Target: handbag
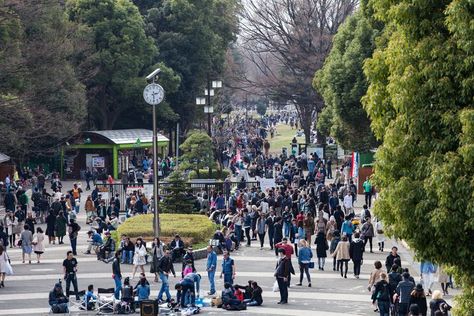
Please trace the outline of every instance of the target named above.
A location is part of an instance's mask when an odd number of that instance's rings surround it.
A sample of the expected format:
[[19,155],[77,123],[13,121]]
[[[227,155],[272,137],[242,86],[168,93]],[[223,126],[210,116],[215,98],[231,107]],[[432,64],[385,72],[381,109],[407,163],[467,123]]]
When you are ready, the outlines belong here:
[[309,261],[309,267],[310,269],[314,269],[315,268],[315,264],[312,260],[310,263]]
[[273,289],[272,287],[273,292],[278,292],[279,290],[279,288],[278,281],[275,281],[273,285]]
[[9,275],[13,275],[13,270],[11,265],[9,261],[5,261],[5,271],[6,275],[11,276]]

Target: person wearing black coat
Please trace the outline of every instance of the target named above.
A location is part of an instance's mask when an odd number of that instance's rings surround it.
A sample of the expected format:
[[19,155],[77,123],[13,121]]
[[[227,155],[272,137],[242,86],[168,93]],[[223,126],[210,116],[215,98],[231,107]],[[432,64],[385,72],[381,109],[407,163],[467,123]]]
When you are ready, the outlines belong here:
[[364,241],[359,238],[361,236],[360,235],[357,231],[354,235],[354,239],[351,241],[349,251],[350,257],[352,260],[354,264],[354,274],[357,279],[359,278],[361,266],[363,259],[364,245]]
[[319,270],[324,271],[325,259],[327,256],[327,251],[329,248],[327,240],[325,235],[324,232],[318,232],[318,233],[315,240],[316,250],[316,254],[318,258],[318,264]]
[[337,205],[336,208],[336,210],[333,215],[336,221],[337,228],[340,232],[341,230],[342,224],[344,220],[345,215],[343,211],[342,210],[340,205]]
[[385,262],[386,270],[389,272],[395,262],[393,261],[398,258],[400,261],[401,263],[401,259],[397,252],[398,252],[398,248],[395,246],[393,246],[391,250],[391,252],[387,257]]
[[412,291],[410,299],[410,306],[414,304],[416,304],[418,307],[421,316],[426,316],[427,314],[427,301],[424,290],[422,284],[417,284],[414,290]]
[[46,218],[46,220],[45,220],[47,225],[46,232],[47,237],[48,235],[49,240],[49,244],[53,243],[54,245],[55,243],[55,232],[56,216],[52,213],[54,212],[50,212]]
[[[274,231],[274,235],[273,242],[274,240],[274,245],[282,241],[283,237],[282,224],[282,219],[281,217],[277,217],[275,218]],[[275,254],[278,255],[277,248],[275,248]]]

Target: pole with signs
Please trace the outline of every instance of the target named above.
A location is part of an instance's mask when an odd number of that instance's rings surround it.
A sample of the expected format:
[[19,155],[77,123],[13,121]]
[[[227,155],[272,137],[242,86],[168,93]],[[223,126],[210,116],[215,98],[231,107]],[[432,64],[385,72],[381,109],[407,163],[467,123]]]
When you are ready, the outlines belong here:
[[145,100],[148,104],[152,105],[153,137],[152,139],[153,143],[153,190],[154,212],[154,219],[153,224],[155,237],[160,237],[160,225],[158,205],[159,200],[158,191],[158,166],[157,161],[158,157],[157,146],[157,137],[156,114],[156,106],[161,103],[164,98],[164,90],[159,84],[155,83],[156,78],[157,78],[160,71],[161,70],[157,69],[153,73],[148,76],[147,75],[147,79],[152,79],[152,83],[147,85],[144,89],[143,96]]

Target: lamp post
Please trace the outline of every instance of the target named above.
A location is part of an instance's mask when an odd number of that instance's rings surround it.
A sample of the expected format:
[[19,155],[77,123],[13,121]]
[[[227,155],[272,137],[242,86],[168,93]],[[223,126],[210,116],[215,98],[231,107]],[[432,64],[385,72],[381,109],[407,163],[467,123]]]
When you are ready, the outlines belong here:
[[160,69],[158,68],[149,75],[147,76],[147,80],[153,81],[144,88],[143,96],[146,102],[152,106],[153,135],[152,137],[153,147],[153,191],[154,217],[153,221],[154,233],[155,237],[159,237],[161,232],[160,228],[160,224],[158,208],[158,202],[159,198],[158,193],[158,172],[157,161],[158,157],[157,148],[157,137],[156,114],[156,106],[161,103],[164,98],[164,89],[158,84],[154,82],[158,77],[159,72],[160,74]]
[[204,105],[204,113],[207,114],[208,118],[208,134],[211,138],[212,136],[211,125],[212,127],[211,117],[214,111],[211,101],[211,96],[212,98],[215,94],[215,89],[219,89],[222,88],[222,81],[218,80],[208,80],[207,82],[207,86],[204,92],[205,97],[197,97],[196,100],[196,104],[199,105]]

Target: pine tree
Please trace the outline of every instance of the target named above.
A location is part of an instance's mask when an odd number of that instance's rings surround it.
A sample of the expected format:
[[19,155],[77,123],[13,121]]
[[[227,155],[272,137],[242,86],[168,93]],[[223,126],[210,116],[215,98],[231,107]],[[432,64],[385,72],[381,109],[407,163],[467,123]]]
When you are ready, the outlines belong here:
[[169,185],[167,186],[165,190],[167,193],[165,197],[161,203],[161,211],[169,213],[191,213],[193,210],[193,201],[187,198],[186,195],[187,187],[186,182],[179,172],[173,172],[167,179]]

